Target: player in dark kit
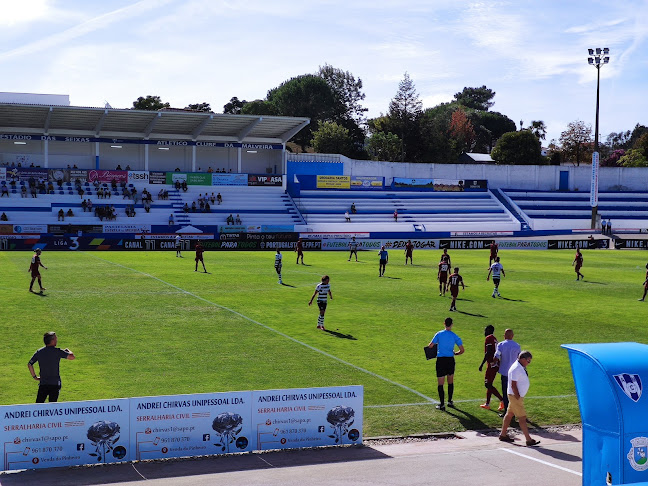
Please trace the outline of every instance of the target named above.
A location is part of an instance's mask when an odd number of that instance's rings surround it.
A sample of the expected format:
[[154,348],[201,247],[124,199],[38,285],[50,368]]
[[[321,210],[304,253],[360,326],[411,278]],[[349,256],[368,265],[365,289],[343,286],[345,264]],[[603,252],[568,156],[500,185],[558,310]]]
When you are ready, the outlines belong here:
[[498,244],[493,240],[489,247],[490,251],[489,264],[489,268],[498,255],[499,247],[498,249]]
[[203,268],[205,273],[207,273],[203,258],[204,248],[202,245],[200,240],[198,240],[195,246],[195,271],[197,271],[199,262],[202,263]]
[[459,267],[454,267],[454,273],[449,277],[448,282],[449,287],[452,298],[451,306],[449,310],[452,311],[456,311],[456,300],[458,296],[459,290],[459,284],[465,290],[463,279],[459,274]]
[[300,256],[301,258],[301,262],[302,266],[304,264],[303,259],[303,243],[301,238],[299,238],[297,242],[295,251],[297,252],[297,257],[296,264],[299,264]]
[[409,257],[410,263],[411,264],[413,265],[412,255],[413,253],[413,248],[414,248],[410,240],[409,239],[405,246],[405,265],[407,265],[407,261]]
[[644,282],[643,284],[644,286],[644,290],[642,298],[638,299],[640,301],[644,301],[646,296],[648,292],[648,264],[646,264],[646,269],[647,269],[646,273],[646,277]]
[[447,288],[448,274],[450,270],[450,265],[448,262],[447,256],[444,256],[441,261],[438,265],[438,271],[437,278],[439,282],[439,296],[445,296]]
[[572,265],[575,266],[575,271],[577,275],[577,282],[580,278],[584,279],[584,275],[580,272],[580,268],[582,267],[583,261],[583,257],[580,251],[580,249],[577,249],[576,252]]
[[30,266],[28,270],[31,274],[32,277],[29,289],[30,292],[33,292],[33,285],[35,280],[38,279],[38,283],[41,291],[47,290],[42,286],[41,276],[39,272],[39,267],[47,268],[42,263],[40,259],[41,249],[36,249],[34,254],[31,260]]
[[499,368],[499,363],[494,356],[498,342],[494,335],[494,326],[488,324],[484,331],[485,336],[484,357],[482,362],[479,367],[479,371],[482,371],[484,364],[488,366],[485,373],[485,386],[487,390],[486,401],[484,404],[480,405],[481,408],[490,409],[490,400],[492,395],[495,395],[500,401],[500,409],[503,409],[503,397],[493,385],[493,381],[497,375]]
[[[441,258],[442,261],[444,257],[447,258],[448,265],[452,266],[451,265],[451,260],[450,256],[447,251],[447,248],[444,248],[443,251]],[[450,268],[452,268],[451,266]]]

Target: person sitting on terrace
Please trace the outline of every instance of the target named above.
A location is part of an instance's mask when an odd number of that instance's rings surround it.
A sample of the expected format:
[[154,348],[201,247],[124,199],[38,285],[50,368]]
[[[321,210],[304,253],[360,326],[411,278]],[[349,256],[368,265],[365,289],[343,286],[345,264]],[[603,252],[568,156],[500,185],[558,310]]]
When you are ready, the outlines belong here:
[[130,165],[126,165],[125,170],[130,171],[131,169]]
[[61,189],[63,184],[63,180],[62,179],[58,179],[57,182],[58,188]]
[[187,203],[185,202],[184,206],[183,207],[183,212],[188,213],[189,211],[189,207]]
[[226,218],[227,225],[234,224],[234,218],[232,214],[231,214]]
[[237,214],[235,222],[236,225],[241,225],[242,223],[241,219],[239,214]]
[[356,209],[355,203],[352,203],[351,208],[350,207],[351,211],[352,214],[356,214],[357,210]]
[[67,217],[71,217],[75,215],[74,214],[71,208],[69,208],[66,214]]
[[84,190],[80,185],[77,190],[78,193],[81,198],[85,197],[84,196],[85,191]]
[[220,193],[220,191],[217,195],[216,199],[217,199],[219,206],[222,202],[222,197]]
[[51,181],[48,183],[47,190],[48,194],[53,194],[54,192],[54,187],[52,182]]
[[194,200],[192,203],[191,210],[192,212],[196,212],[197,208],[196,203]]
[[182,182],[182,189],[185,193],[188,189],[188,186],[186,180],[185,180],[183,181]]
[[122,170],[121,165],[119,164],[117,165],[115,170]]
[[99,187],[98,191],[97,189],[97,197],[99,198],[103,198],[104,196],[104,191],[102,187]]
[[9,193],[8,188],[5,183],[4,185],[3,183],[2,188],[2,196],[0,197],[4,197],[6,195],[8,197],[9,197]]
[[74,169],[78,169],[77,165],[75,164],[74,163],[72,168]]
[[123,189],[123,199],[130,198],[131,194],[131,193],[127,187]]
[[199,200],[199,205],[201,212],[203,212],[205,207],[205,202],[203,198],[201,197]]
[[213,168],[212,170],[211,166],[209,166],[207,172],[209,173],[213,173]]
[[204,212],[209,213],[211,209],[211,207],[209,203],[210,202],[205,202],[204,208]]
[[41,180],[38,185],[38,190],[43,192],[43,194],[46,190],[45,180]]
[[117,189],[117,183],[115,179],[113,178],[111,183],[111,187],[113,191]]
[[176,180],[174,184],[174,186],[176,190],[180,190],[181,186],[181,184],[179,180]]
[[5,212],[4,211],[0,217],[0,221],[8,221],[8,218]]
[[64,221],[65,215],[65,213],[63,209],[61,208],[58,212],[58,221]]
[[104,197],[109,198],[111,197],[111,191],[109,189],[105,189],[104,192]]
[[164,199],[164,189],[160,189],[160,190],[158,194],[158,200],[160,200]]
[[21,190],[21,197],[23,197],[23,198],[27,197],[27,190],[25,185],[22,185]]
[[173,213],[171,213],[169,217],[169,223],[168,221],[169,226],[173,226],[175,224],[174,217]]
[[37,190],[36,186],[32,186],[31,189],[31,194],[32,198],[37,198]]
[[87,202],[88,212],[92,212],[93,204],[91,199],[87,199]]
[[83,212],[86,212],[87,210],[87,201],[85,200],[83,200],[81,204],[81,206],[83,210]]
[[345,213],[345,218],[346,222],[351,222],[351,217],[350,219],[349,213],[347,210]]

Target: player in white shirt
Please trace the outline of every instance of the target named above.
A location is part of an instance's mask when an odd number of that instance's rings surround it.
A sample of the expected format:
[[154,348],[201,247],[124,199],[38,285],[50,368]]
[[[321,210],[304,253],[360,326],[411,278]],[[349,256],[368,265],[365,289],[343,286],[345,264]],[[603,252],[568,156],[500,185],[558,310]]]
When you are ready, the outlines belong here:
[[176,257],[182,257],[181,254],[181,237],[180,235],[176,235],[175,240],[176,253]]
[[490,266],[487,278],[487,282],[490,279],[491,273],[493,278],[494,288],[492,295],[493,299],[497,296],[501,296],[498,289],[500,281],[500,277],[505,277],[505,273],[503,267],[500,262],[500,258],[496,257],[494,263]]
[[275,265],[275,270],[279,277],[279,279],[278,283],[282,285],[282,277],[281,273],[282,267],[282,255],[279,249],[277,249],[276,252],[275,256],[275,260],[274,267]]
[[312,305],[313,300],[317,294],[318,297],[317,302],[320,312],[318,317],[318,321],[317,328],[325,331],[324,322],[324,316],[326,311],[327,303],[327,298],[333,299],[329,284],[330,280],[328,275],[324,275],[321,280],[321,283],[317,285],[315,291],[312,296],[310,300],[308,306]]

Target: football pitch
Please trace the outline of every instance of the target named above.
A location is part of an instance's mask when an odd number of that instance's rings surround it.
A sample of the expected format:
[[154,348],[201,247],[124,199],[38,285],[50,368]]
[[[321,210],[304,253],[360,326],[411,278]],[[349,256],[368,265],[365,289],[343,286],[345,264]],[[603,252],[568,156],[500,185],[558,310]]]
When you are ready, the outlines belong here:
[[[450,250],[453,266],[459,266],[466,285],[457,302],[458,312],[449,313],[450,298],[439,296],[436,274],[441,251],[414,251],[414,266],[404,265],[404,252],[392,250],[385,278],[378,278],[378,252],[359,252],[359,262],[348,262],[346,252],[305,252],[305,265],[295,265],[295,253],[284,253],[283,285],[278,284],[274,268],[274,252],[205,252],[208,273],[195,272],[192,251],[177,259],[174,252],[42,252],[44,294],[28,293],[30,252],[1,252],[0,298],[2,313],[0,404],[33,403],[38,385],[30,376],[26,365],[47,330],[57,331],[60,348],[70,347],[78,359],[61,363],[62,401],[244,390],[349,385],[365,386],[365,436],[392,435],[498,427],[502,422],[495,412],[479,408],[485,397],[483,374],[477,370],[483,358],[484,326],[492,324],[500,341],[507,326],[515,330],[515,340],[535,355],[529,370],[531,386],[526,403],[531,423],[537,426],[580,422],[567,352],[559,347],[562,343],[648,341],[647,303],[637,301],[642,293],[647,255],[639,251],[583,250],[585,281],[575,281],[572,251],[500,251],[506,275],[500,286],[501,298],[491,298],[492,282],[487,282],[488,250]],[[466,352],[457,358],[454,401],[458,409],[441,412],[433,408],[438,399],[434,363],[426,361],[422,350],[449,315],[455,320],[454,330],[463,340]],[[324,332],[316,329],[318,308],[307,304],[322,274],[329,274],[333,300],[328,303]]]

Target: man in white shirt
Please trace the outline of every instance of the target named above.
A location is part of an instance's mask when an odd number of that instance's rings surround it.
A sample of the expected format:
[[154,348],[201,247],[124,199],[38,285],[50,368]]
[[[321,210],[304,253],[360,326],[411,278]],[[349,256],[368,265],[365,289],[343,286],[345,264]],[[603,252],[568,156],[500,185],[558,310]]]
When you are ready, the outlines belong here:
[[517,361],[512,365],[508,372],[508,388],[507,392],[509,401],[509,405],[505,417],[504,415],[502,430],[498,440],[511,443],[515,440],[507,434],[507,430],[514,415],[518,419],[519,425],[525,437],[527,446],[535,446],[541,442],[532,438],[529,434],[526,417],[527,415],[524,406],[524,397],[529,390],[530,384],[526,368],[532,360],[532,354],[528,351],[522,351],[519,356]]
[[501,296],[499,292],[499,285],[501,276],[505,277],[505,273],[503,267],[500,262],[500,258],[495,256],[495,262],[490,266],[487,278],[488,282],[492,273],[494,288],[492,295],[493,298]]

